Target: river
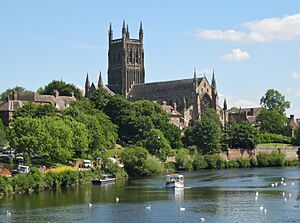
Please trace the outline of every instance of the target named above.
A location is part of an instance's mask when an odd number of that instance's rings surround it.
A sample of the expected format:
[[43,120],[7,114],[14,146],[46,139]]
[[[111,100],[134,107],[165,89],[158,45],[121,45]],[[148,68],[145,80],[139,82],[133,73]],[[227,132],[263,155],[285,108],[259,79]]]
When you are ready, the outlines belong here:
[[[117,182],[116,184],[100,186],[88,185],[57,191],[48,191],[24,195],[12,195],[0,199],[0,222],[25,223],[45,222],[60,223],[78,222],[82,223],[93,222],[128,222],[132,223],[155,222],[201,222],[201,218],[206,222],[300,222],[300,167],[291,168],[267,168],[223,170],[206,170],[194,172],[184,172],[186,189],[174,191],[164,188],[165,175],[150,177],[130,179],[125,182]],[[266,213],[260,210],[261,204],[268,209]],[[277,181],[279,186],[270,186]],[[180,211],[180,207],[185,208],[185,211]],[[281,185],[281,178],[285,179]],[[8,210],[12,215],[7,215]],[[116,203],[116,197],[120,199]],[[257,201],[255,198],[258,191]]]

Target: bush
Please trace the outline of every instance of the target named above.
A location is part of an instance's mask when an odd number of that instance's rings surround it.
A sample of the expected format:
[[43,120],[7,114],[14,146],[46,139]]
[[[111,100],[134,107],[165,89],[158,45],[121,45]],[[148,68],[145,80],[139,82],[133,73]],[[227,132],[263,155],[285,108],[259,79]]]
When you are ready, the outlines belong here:
[[251,168],[252,167],[257,167],[258,166],[258,162],[256,158],[257,157],[251,157],[249,161],[250,161]]
[[163,167],[162,163],[155,159],[151,157],[147,157],[149,158],[145,161],[144,168],[144,173],[145,175],[149,175],[153,174],[162,173],[164,170],[164,165]]
[[270,154],[265,152],[259,152],[256,158],[257,158],[258,166],[261,167],[265,167],[269,166],[269,158]]
[[12,191],[12,188],[9,181],[9,178],[5,176],[0,175],[0,192],[3,193],[7,193]]
[[258,135],[258,143],[262,144],[267,143],[277,143],[292,144],[294,141],[293,137],[284,136],[279,134],[263,133]]
[[230,160],[226,162],[226,168],[230,169],[235,168],[239,168],[239,163],[235,160]]
[[251,166],[250,161],[245,159],[239,158],[237,161],[239,165],[240,168],[249,168]]
[[176,166],[174,162],[168,162],[163,164],[164,166],[164,171],[167,172],[174,172],[176,170]]
[[188,155],[188,150],[184,149],[179,149],[176,156],[176,169],[181,170],[192,170],[193,168],[193,162],[189,154]]
[[221,169],[226,167],[226,161],[219,156],[218,154],[213,154],[215,155],[205,155],[204,157],[207,163],[207,168],[210,169]]
[[203,156],[199,154],[200,155],[196,155],[194,158],[193,164],[193,168],[194,170],[198,170],[207,168],[208,165],[204,157],[205,156]]
[[280,166],[284,166],[285,162],[285,154],[282,150],[278,149],[277,150],[273,150],[270,155],[269,165],[272,166],[276,166],[276,167]]

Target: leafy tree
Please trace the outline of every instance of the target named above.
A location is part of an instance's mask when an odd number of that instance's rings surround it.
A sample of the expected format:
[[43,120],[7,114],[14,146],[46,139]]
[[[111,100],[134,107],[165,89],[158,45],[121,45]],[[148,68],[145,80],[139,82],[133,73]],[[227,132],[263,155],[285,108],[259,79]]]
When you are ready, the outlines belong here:
[[146,135],[146,139],[144,141],[144,145],[146,149],[150,152],[150,154],[158,156],[161,161],[166,161],[167,156],[169,153],[171,148],[167,139],[166,139],[161,131],[156,129],[151,129],[149,133]]
[[7,133],[6,128],[3,123],[1,119],[0,120],[0,146],[2,146],[6,144],[8,140],[7,139]]
[[72,96],[72,92],[73,93],[76,99],[81,100],[83,99],[83,95],[81,90],[74,85],[72,84],[67,83],[63,81],[53,80],[53,81],[46,85],[45,87],[41,88],[38,89],[38,93],[46,95],[52,95],[54,91],[54,90],[58,90],[60,95],[63,96]]
[[165,123],[164,125],[159,128],[169,142],[171,147],[171,148],[175,149],[180,148],[182,147],[181,136],[181,131],[178,127],[174,125],[169,123]]
[[285,100],[285,96],[283,95],[278,91],[273,89],[269,89],[262,98],[261,97],[260,103],[263,107],[268,109],[275,110],[281,113],[284,113],[286,109],[290,108],[290,102]]
[[136,146],[132,146],[132,147],[126,149],[122,151],[121,156],[122,163],[124,164],[124,167],[129,175],[131,176],[135,176],[144,175],[145,173],[144,166],[145,168],[145,163],[149,155],[148,151],[145,148]]
[[82,123],[76,121],[71,117],[65,116],[63,120],[64,120],[65,124],[67,124],[70,128],[72,131],[72,146],[71,150],[74,151],[76,157],[83,158],[84,158],[87,151],[88,151],[89,137],[89,133],[85,125]]
[[257,125],[258,126],[261,133],[265,133],[282,134],[284,127],[284,126],[286,122],[286,118],[284,114],[279,111],[272,109],[263,109],[259,115],[258,116],[256,121]]
[[4,91],[0,96],[0,100],[6,100],[10,97],[11,98],[13,94],[13,91],[16,91],[20,93],[27,92],[29,92],[26,89],[20,86],[17,86],[13,88],[10,88]]
[[45,104],[47,105],[29,103],[27,104],[26,104],[22,107],[18,109],[17,110],[14,114],[14,118],[22,117],[26,117],[39,118],[45,116],[56,116],[56,108],[51,105]]
[[193,161],[190,156],[188,152],[188,150],[184,149],[179,149],[176,156],[176,164],[175,164],[177,169],[180,170],[192,170],[193,168]]
[[95,108],[100,109],[98,110],[103,110],[104,108],[112,97],[102,86],[92,93],[90,100],[95,104]]
[[252,126],[249,122],[244,121],[240,122],[230,121],[226,124],[225,128],[224,141],[231,148],[236,148],[251,149],[255,148],[256,145],[258,140],[258,134],[257,129]]

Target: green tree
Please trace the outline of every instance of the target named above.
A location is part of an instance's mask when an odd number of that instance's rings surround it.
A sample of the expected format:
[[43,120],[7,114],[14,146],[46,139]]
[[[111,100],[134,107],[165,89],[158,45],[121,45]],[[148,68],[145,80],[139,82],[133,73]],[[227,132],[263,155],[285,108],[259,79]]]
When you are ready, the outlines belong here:
[[54,80],[42,88],[40,88],[38,89],[38,93],[45,95],[52,95],[55,89],[56,90],[60,92],[58,93],[62,96],[72,96],[72,92],[74,94],[75,98],[79,100],[83,99],[83,95],[81,90],[74,85],[72,84],[67,83],[63,81]]
[[7,130],[3,123],[1,119],[0,120],[0,146],[2,146],[6,144],[8,142],[7,137]]
[[286,100],[285,101],[285,96],[283,95],[278,91],[273,89],[269,89],[262,98],[261,97],[260,104],[265,108],[275,110],[281,113],[284,113],[286,109],[290,108],[290,102]]
[[27,103],[29,104],[26,104],[22,107],[17,109],[17,110],[14,114],[14,118],[22,117],[26,117],[39,118],[45,116],[56,116],[56,110],[54,106],[46,104],[45,105],[39,104]]
[[4,91],[0,96],[0,100],[7,100],[7,99],[12,97],[13,93],[13,91],[16,91],[20,93],[27,92],[29,92],[26,89],[20,86],[17,86],[13,88],[10,88]]
[[132,147],[124,149],[121,154],[121,159],[127,172],[130,176],[137,176],[144,175],[145,173],[145,163],[149,155],[148,151],[145,148],[136,146],[132,146]]
[[144,145],[146,149],[151,153],[149,154],[155,155],[162,161],[166,161],[166,159],[169,153],[171,148],[167,139],[166,139],[161,131],[156,129],[151,129],[147,135],[146,134],[146,138],[144,141]]
[[175,164],[177,169],[180,170],[192,170],[193,168],[193,161],[190,156],[188,152],[188,150],[184,149],[179,149],[176,156],[176,162]]
[[236,148],[251,149],[255,148],[256,145],[258,140],[258,133],[257,129],[253,127],[250,123],[246,121],[238,122],[238,123],[234,121],[230,121],[226,124],[224,134],[224,143],[229,144],[227,145],[231,148]]
[[284,114],[279,111],[272,109],[263,109],[259,115],[258,116],[256,122],[257,126],[258,126],[261,133],[265,133],[282,134],[284,127],[284,126],[286,122],[286,118]]
[[174,125],[169,123],[166,123],[159,128],[169,142],[171,147],[174,149],[180,148],[182,147],[181,136],[181,131],[178,127]]
[[104,108],[112,97],[102,86],[92,93],[90,100],[95,104],[95,108],[100,109],[98,110],[103,110]]

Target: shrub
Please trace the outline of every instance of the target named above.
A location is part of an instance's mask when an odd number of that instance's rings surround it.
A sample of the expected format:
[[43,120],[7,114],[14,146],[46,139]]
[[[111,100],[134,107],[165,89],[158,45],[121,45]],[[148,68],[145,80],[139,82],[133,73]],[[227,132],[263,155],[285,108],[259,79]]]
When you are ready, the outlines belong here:
[[292,137],[284,136],[279,134],[263,133],[258,135],[258,141],[260,144],[267,143],[278,143],[291,144],[295,141],[294,140]]
[[258,166],[258,162],[256,158],[257,157],[251,157],[249,161],[250,161],[251,168],[252,167],[257,167]]
[[193,164],[193,168],[194,170],[198,170],[207,168],[208,165],[204,157],[205,156],[203,156],[199,154],[200,155],[196,155],[194,158]]
[[284,166],[285,162],[285,154],[282,150],[278,149],[274,150],[273,150],[270,155],[269,164],[271,166]]
[[266,152],[259,152],[256,158],[257,158],[258,166],[261,167],[265,167],[269,166],[269,158],[270,154]]
[[164,171],[167,172],[174,172],[176,170],[176,166],[174,162],[168,162],[163,164],[164,166]]
[[5,176],[0,175],[0,193],[7,193],[11,191],[12,190],[9,180],[9,178]]
[[246,159],[239,158],[237,161],[239,165],[240,168],[248,168],[252,165],[250,165],[250,161],[248,160],[244,160]]
[[239,168],[239,163],[235,160],[230,160],[226,162],[226,168],[230,168],[228,169],[235,168]]
[[226,165],[225,161],[226,162],[225,160],[221,158],[218,154],[213,154],[215,155],[205,155],[204,157],[207,163],[207,168],[210,169],[218,169],[216,168],[220,169],[225,168]]
[[191,158],[186,149],[179,149],[176,156],[176,169],[181,170],[192,170],[193,168],[193,162]]
[[145,161],[144,168],[144,173],[145,175],[149,175],[153,174],[162,173],[164,169],[163,165],[162,164],[162,163],[155,159],[151,157],[147,157],[149,158]]

